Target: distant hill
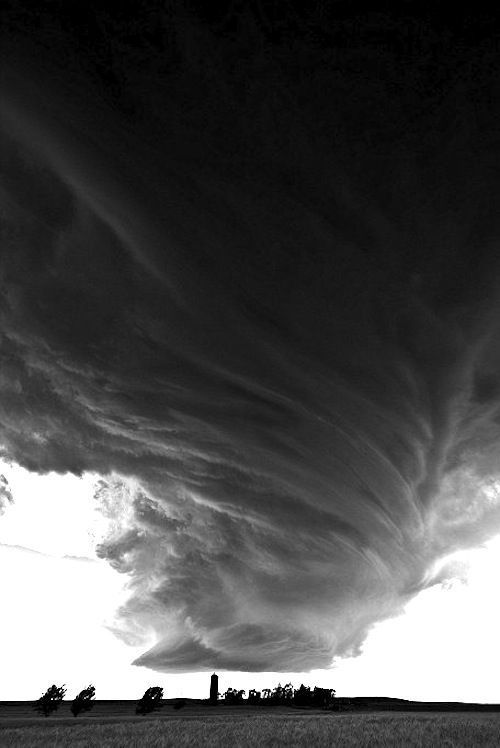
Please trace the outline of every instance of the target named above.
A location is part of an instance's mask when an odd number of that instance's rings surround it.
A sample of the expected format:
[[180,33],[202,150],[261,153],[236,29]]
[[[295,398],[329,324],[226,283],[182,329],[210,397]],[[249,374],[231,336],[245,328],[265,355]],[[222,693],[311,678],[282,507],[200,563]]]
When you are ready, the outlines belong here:
[[362,710],[377,711],[435,711],[458,712],[470,711],[495,712],[500,712],[500,704],[491,704],[460,702],[428,702],[412,701],[403,699],[387,697],[337,697],[334,702],[334,706],[349,708],[358,711]]

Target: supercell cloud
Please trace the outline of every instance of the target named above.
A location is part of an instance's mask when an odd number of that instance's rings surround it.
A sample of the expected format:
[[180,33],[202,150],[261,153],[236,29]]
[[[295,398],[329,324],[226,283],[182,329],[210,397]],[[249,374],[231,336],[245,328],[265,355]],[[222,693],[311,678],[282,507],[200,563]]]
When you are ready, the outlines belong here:
[[11,490],[8,482],[4,475],[0,473],[0,516],[4,513],[8,506],[13,503],[13,498]]
[[[447,30],[417,16],[351,18],[340,2],[337,18],[317,9],[271,21],[250,2],[243,16],[202,17],[203,7],[113,18],[87,8],[73,27],[62,11],[38,19],[9,13],[2,65],[1,155],[0,441],[4,455],[33,471],[93,471],[101,476],[95,495],[111,527],[97,552],[130,580],[130,597],[120,612],[119,634],[133,643],[157,642],[136,661],[153,669],[176,672],[209,669],[299,671],[330,666],[333,657],[357,651],[372,623],[395,614],[418,591],[447,577],[446,555],[478,544],[500,532],[499,465],[500,410],[499,163],[496,86],[498,60],[486,27],[456,16]],[[0,508],[10,500],[8,487],[0,485]]]

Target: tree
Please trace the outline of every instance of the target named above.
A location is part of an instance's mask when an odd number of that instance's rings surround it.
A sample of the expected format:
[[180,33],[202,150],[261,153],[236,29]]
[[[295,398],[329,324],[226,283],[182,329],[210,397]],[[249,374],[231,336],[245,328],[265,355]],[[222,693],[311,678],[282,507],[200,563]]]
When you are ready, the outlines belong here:
[[283,687],[282,694],[283,703],[286,704],[291,705],[292,701],[293,701],[294,691],[292,683],[288,683]]
[[90,685],[81,691],[74,700],[71,705],[71,711],[75,717],[82,712],[90,711],[94,707],[95,691],[94,685]]
[[259,704],[261,701],[261,692],[254,689],[250,689],[248,694],[248,698],[247,700],[249,704]]
[[283,689],[283,688],[279,682],[278,685],[274,688],[272,692],[271,699],[273,704],[280,704],[282,699]]
[[273,690],[270,696],[270,703],[274,705],[290,705],[292,702],[294,693],[292,684],[288,683],[283,686],[279,683]]
[[234,705],[243,703],[243,699],[245,692],[244,690],[237,690],[232,688],[228,688],[224,694],[224,700],[226,704]]
[[34,705],[34,709],[39,712],[44,714],[47,718],[50,714],[58,709],[63,699],[66,692],[66,689],[64,685],[59,687],[54,684],[47,689],[47,690],[38,700]]
[[335,696],[335,690],[318,687],[314,687],[312,691],[310,687],[301,684],[300,688],[294,691],[293,701],[295,705],[299,706],[308,707],[329,708],[332,703]]
[[156,687],[151,687],[146,690],[143,696],[138,702],[136,706],[136,714],[144,715],[153,711],[162,706],[163,690],[161,687],[155,686]]
[[335,690],[325,688],[315,687],[312,696],[312,705],[316,707],[328,708],[332,703],[335,696]]
[[300,688],[295,690],[294,695],[294,704],[298,706],[310,706],[312,701],[311,688],[301,683]]

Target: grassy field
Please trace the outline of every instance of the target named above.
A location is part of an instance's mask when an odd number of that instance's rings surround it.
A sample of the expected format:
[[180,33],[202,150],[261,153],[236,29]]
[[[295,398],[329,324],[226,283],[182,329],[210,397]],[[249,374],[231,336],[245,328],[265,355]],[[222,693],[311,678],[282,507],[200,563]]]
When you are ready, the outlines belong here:
[[125,720],[117,722],[87,721],[79,720],[67,725],[66,720],[47,720],[20,727],[4,727],[0,729],[0,745],[27,748],[38,748],[42,746],[81,748],[93,746],[103,748],[179,746],[230,748],[249,746],[265,747],[270,746],[336,746],[376,748],[380,746],[473,747],[500,746],[500,714],[412,714],[383,712],[379,713],[349,714],[327,713],[282,715],[278,714],[240,715],[236,713],[214,716],[175,717],[164,719]]

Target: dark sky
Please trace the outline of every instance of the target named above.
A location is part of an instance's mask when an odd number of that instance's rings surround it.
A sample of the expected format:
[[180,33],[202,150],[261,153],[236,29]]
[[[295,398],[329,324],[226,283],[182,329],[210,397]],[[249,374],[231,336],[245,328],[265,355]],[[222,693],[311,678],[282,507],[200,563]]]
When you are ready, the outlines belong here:
[[[14,3],[4,11],[1,68],[0,442],[6,456],[32,471],[95,472],[103,477],[96,495],[113,528],[98,553],[131,578],[131,597],[121,611],[122,635],[131,641],[153,628],[159,643],[137,661],[160,671],[230,670],[299,671],[329,666],[333,656],[357,651],[372,623],[395,614],[418,592],[454,573],[445,565],[436,578],[434,563],[455,550],[470,548],[500,532],[500,504],[496,497],[500,427],[500,271],[499,23],[493,16],[447,13],[444,4],[407,3],[313,3],[302,13],[294,3],[253,2],[231,2],[217,15],[200,3],[123,3],[121,12],[107,12],[105,3]],[[0,485],[0,504],[9,498]]]

